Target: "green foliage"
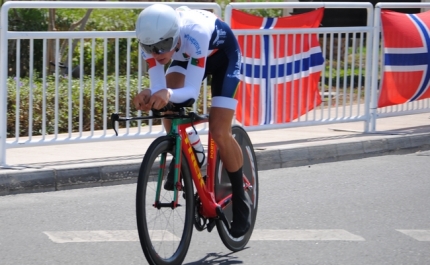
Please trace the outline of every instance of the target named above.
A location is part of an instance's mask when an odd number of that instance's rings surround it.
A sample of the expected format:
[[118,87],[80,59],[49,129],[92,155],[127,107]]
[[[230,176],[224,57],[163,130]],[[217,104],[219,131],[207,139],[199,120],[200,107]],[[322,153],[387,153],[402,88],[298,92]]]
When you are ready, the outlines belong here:
[[[48,10],[44,9],[11,9],[8,14],[9,22],[9,31],[47,31],[48,27]],[[18,66],[20,70],[20,76],[28,76],[29,72],[30,56],[30,45],[31,41],[27,39],[21,40],[9,40],[8,45],[9,45],[8,49],[9,53],[8,62],[9,76],[16,76],[17,70],[17,46],[20,45],[19,58],[19,62]],[[43,41],[39,39],[33,40],[33,58],[34,70],[40,72],[42,71],[43,50]],[[56,22],[60,27],[71,23],[70,19],[58,18]]]
[[[141,12],[141,9],[96,9],[92,11],[89,21],[86,25],[85,30],[92,31],[133,31],[138,14]],[[57,9],[57,17],[66,17],[73,21],[78,21],[84,16],[87,11],[86,9]]]
[[[94,59],[93,56],[93,39],[86,39],[84,43],[84,73],[88,75],[92,74],[92,61],[94,61],[95,76],[102,76],[105,70],[108,75],[117,74],[122,75],[126,74],[127,64],[127,57],[130,56],[130,68],[131,73],[136,73],[138,69],[138,58],[139,54],[137,41],[135,38],[127,39],[107,39],[107,48],[105,57],[104,49],[104,39],[94,39]],[[134,31],[137,17],[141,10],[131,9],[94,9],[85,28],[86,31]],[[88,10],[82,9],[58,9],[57,14],[58,17],[67,17],[75,21],[80,20]],[[80,57],[80,46],[78,45],[74,52],[73,61],[73,65],[78,65]],[[115,47],[118,46],[118,69],[116,69]],[[127,50],[127,44],[130,44],[130,50]],[[104,61],[106,58],[106,67]]]
[[[126,76],[120,76],[117,84],[114,76],[108,76],[106,82],[102,79],[96,77],[93,84],[90,77],[86,77],[83,81],[82,88],[79,79],[70,80],[71,84],[69,88],[69,78],[58,77],[58,91],[55,91],[55,85],[56,81],[55,76],[49,76],[46,81],[46,85],[43,87],[43,80],[39,78],[35,77],[32,84],[28,78],[20,79],[17,86],[17,78],[8,78],[7,82],[8,86],[7,119],[7,137],[15,137],[15,120],[18,115],[19,119],[19,136],[28,136],[30,108],[32,103],[32,135],[42,135],[43,115],[45,115],[46,134],[51,134],[55,132],[55,120],[56,122],[55,110],[58,109],[58,133],[64,133],[69,131],[69,116],[72,116],[72,123],[71,128],[74,132],[78,131],[81,125],[83,131],[91,130],[91,121],[94,121],[94,130],[98,130],[102,129],[104,119],[107,119],[111,113],[118,112],[125,115],[136,114],[127,112],[127,102],[132,112],[135,109],[131,101],[138,90],[138,80],[137,76],[130,76],[128,84]],[[147,78],[142,78],[142,87],[147,87],[149,82]],[[127,87],[132,88],[130,94],[127,98]],[[19,101],[19,113],[15,110]],[[118,109],[116,109],[115,102],[118,101]],[[71,108],[71,114],[69,115],[69,105]],[[82,117],[79,115],[82,108]],[[42,114],[44,108],[46,113]],[[79,123],[82,118],[82,124]],[[45,107],[43,105],[45,101]]]
[[[106,54],[104,48],[105,39],[90,39],[84,40],[83,57],[83,67],[85,75],[92,75],[92,66],[94,63],[94,71],[96,76],[102,76],[105,71],[109,76],[118,73],[120,75],[125,75],[127,70],[130,69],[131,74],[138,72],[138,56],[140,56],[136,39],[121,39],[106,39],[107,47]],[[80,45],[78,42],[71,65],[76,65],[80,64]],[[116,58],[115,49],[118,41],[118,58]],[[129,51],[127,48],[128,42],[130,46]],[[118,61],[118,67],[115,65]],[[130,57],[129,61],[126,60]],[[106,58],[106,64],[104,63]],[[126,64],[129,63],[129,67]]]
[[[283,16],[283,9],[245,9],[241,11],[251,14],[258,16],[267,17],[279,17]],[[232,1],[217,0],[216,1],[221,7],[223,9]],[[263,2],[260,0],[237,0],[233,2]],[[282,0],[268,0],[270,1],[265,1],[268,2],[285,2]]]
[[[8,45],[8,62],[9,76],[17,76],[17,52],[19,56],[19,62],[18,66],[21,77],[28,76],[30,69],[30,46],[33,41],[33,68],[35,72],[42,72],[43,66],[43,40],[37,39],[31,41],[27,39],[23,39],[21,40],[9,40]],[[27,9],[17,8],[10,10],[8,15],[9,23],[9,31],[48,31],[48,9]],[[61,17],[57,17],[56,24],[59,28],[64,28],[71,24],[73,21],[67,18]],[[21,48],[17,51],[18,44]]]
[[[108,39],[107,44],[107,51],[105,56],[104,49],[104,40],[100,39],[84,39],[83,70],[85,75],[89,75],[93,74],[93,69],[96,76],[102,76],[105,71],[110,75],[117,74],[122,75],[126,74],[127,64],[127,57],[129,56],[130,69],[132,74],[137,72],[138,68],[138,45],[136,39]],[[89,31],[134,31],[136,18],[142,9],[93,9],[84,30]],[[47,31],[48,27],[48,9],[11,9],[9,15],[9,30],[14,31]],[[58,31],[66,31],[70,30],[71,25],[82,19],[86,13],[88,9],[66,9],[56,9],[55,26]],[[30,63],[30,40],[21,40],[20,43],[21,48],[19,58],[20,76],[24,77],[29,75]],[[33,63],[34,71],[41,73],[44,71],[43,66],[43,40],[33,40]],[[8,62],[9,76],[16,76],[17,72],[17,40],[9,40],[9,55]],[[275,17],[282,16],[282,9],[261,9],[257,10],[244,10],[254,15]],[[73,66],[80,64],[80,41],[73,51],[72,62]],[[115,48],[118,44],[118,68],[116,68]],[[216,1],[224,8],[230,1],[218,1]],[[69,53],[66,48],[64,55],[60,60],[65,59]],[[131,50],[127,50],[127,43],[131,44]],[[60,46],[67,40],[60,40]],[[104,61],[106,56],[107,61],[106,66]],[[276,2],[282,0],[271,0]],[[92,50],[94,46],[94,54]]]
[[[127,56],[131,57],[129,61],[131,73],[136,73],[138,69],[138,45],[136,39],[109,39],[107,42],[107,62],[105,67],[104,60],[105,56],[104,51],[104,39],[94,39],[94,46],[93,45],[93,39],[85,39],[84,42],[83,66],[84,74],[88,75],[92,74],[92,64],[94,64],[95,75],[102,76],[105,70],[110,74],[117,74],[124,75],[127,68]],[[93,10],[87,23],[84,30],[89,31],[133,31],[136,19],[141,10],[127,9],[99,9]],[[9,30],[14,31],[48,31],[48,9],[13,9],[9,11]],[[66,31],[70,30],[71,25],[82,19],[87,11],[86,9],[56,9],[56,15],[55,26],[58,31]],[[30,63],[30,49],[31,41],[25,40],[19,40],[20,49],[18,66],[21,78],[29,75]],[[43,73],[43,41],[37,39],[33,41],[33,67],[35,72]],[[9,76],[16,76],[17,72],[17,40],[9,40],[9,53],[8,62]],[[80,41],[73,52],[72,61],[73,66],[80,64]],[[116,69],[115,58],[115,52],[116,42],[118,42],[118,69]],[[67,48],[64,55],[60,60],[64,59],[69,53]],[[60,40],[59,47],[66,41],[68,46],[68,40]],[[131,44],[131,49],[127,50],[127,43]],[[92,50],[94,48],[94,59]]]

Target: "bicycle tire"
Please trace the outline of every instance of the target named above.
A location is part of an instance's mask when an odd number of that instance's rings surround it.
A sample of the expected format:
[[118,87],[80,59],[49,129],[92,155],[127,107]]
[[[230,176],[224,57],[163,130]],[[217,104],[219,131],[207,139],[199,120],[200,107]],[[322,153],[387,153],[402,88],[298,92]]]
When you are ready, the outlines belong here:
[[[158,182],[158,174],[160,167],[160,160],[161,154],[166,153],[168,158],[172,158],[174,151],[174,142],[171,136],[163,136],[156,139],[149,147],[143,159],[139,173],[137,182],[136,203],[136,209],[137,227],[141,246],[147,260],[150,264],[163,265],[172,265],[181,264],[185,258],[189,247],[192,235],[194,221],[193,217],[194,213],[194,197],[193,186],[189,168],[183,155],[181,169],[182,191],[178,191],[179,203],[182,204],[174,209],[169,207],[165,207],[158,209],[153,206]],[[160,197],[160,202],[165,203],[172,203],[174,192],[165,190],[161,182]],[[164,167],[163,180],[166,179],[168,166],[165,165],[170,163],[167,159]]]
[[[232,133],[242,150],[243,158],[243,172],[252,186],[252,190],[247,191],[252,201],[251,210],[251,226],[248,232],[244,236],[237,238],[232,237],[224,223],[220,220],[215,221],[218,233],[224,245],[230,250],[235,252],[243,249],[248,242],[252,234],[255,225],[258,207],[258,170],[256,157],[251,140],[245,130],[241,126],[235,125],[232,128]],[[231,186],[229,178],[222,164],[218,153],[215,173],[215,197],[217,201],[231,193]],[[224,210],[228,220],[232,221],[232,208],[230,203]]]

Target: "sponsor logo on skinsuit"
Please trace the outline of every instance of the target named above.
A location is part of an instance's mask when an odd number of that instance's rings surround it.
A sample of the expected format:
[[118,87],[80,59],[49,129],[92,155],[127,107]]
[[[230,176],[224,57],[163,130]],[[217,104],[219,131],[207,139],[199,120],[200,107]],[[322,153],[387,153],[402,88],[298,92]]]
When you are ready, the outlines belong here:
[[218,29],[218,26],[216,26],[215,30],[217,35],[216,35],[215,39],[212,44],[216,46],[217,46],[224,43],[225,42],[226,32],[222,29]]
[[196,49],[196,54],[200,55],[201,54],[201,50],[200,45],[196,39],[192,37],[188,34],[184,35],[185,39],[189,41]]

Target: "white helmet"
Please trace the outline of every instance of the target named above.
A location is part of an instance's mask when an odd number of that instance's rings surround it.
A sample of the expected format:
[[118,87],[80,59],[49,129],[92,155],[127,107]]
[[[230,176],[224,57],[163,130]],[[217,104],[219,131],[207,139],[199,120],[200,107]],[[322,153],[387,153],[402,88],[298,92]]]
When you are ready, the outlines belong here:
[[179,14],[171,7],[164,4],[153,4],[142,11],[139,15],[136,24],[136,35],[143,50],[148,53],[164,53],[173,50],[177,43],[179,38],[180,29]]

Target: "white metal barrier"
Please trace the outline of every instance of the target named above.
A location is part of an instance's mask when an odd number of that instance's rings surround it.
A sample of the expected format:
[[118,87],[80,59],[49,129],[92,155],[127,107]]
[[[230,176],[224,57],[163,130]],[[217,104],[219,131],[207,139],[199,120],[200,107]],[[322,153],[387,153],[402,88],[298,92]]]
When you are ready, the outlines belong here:
[[[275,124],[267,124],[256,126],[248,126],[246,130],[256,130],[305,126],[324,124],[360,121],[364,121],[364,131],[368,131],[368,126],[370,118],[369,109],[371,70],[371,53],[366,53],[365,50],[371,50],[373,33],[373,7],[371,3],[346,3],[324,2],[240,2],[228,4],[225,11],[225,22],[230,23],[233,9],[242,10],[240,9],[299,8],[314,9],[323,7],[327,9],[332,8],[340,8],[363,9],[367,11],[367,25],[362,27],[335,27],[304,29],[270,29],[242,30],[234,29],[236,36],[258,36],[265,35],[272,36],[276,35],[280,36],[288,34],[319,34],[321,47],[325,58],[319,90],[324,99],[321,104],[307,113],[289,123]],[[354,80],[354,72],[358,72],[358,87],[354,89],[352,80],[349,85],[346,79]],[[340,38],[334,36],[341,34],[346,37]],[[348,57],[353,65],[349,67]],[[288,109],[291,106],[283,106]],[[328,72],[328,76],[323,75]],[[347,74],[349,69],[351,73]]]
[[[280,124],[266,124],[258,126],[248,126],[246,130],[259,130],[357,121],[363,123],[364,131],[374,131],[376,118],[388,115],[403,115],[430,110],[428,99],[406,105],[407,107],[394,107],[380,110],[376,109],[379,48],[379,8],[394,7],[430,7],[430,3],[400,5],[378,4],[375,15],[373,5],[369,3],[303,2],[263,2],[259,3],[232,3],[227,6],[225,12],[225,21],[229,23],[232,9],[305,8],[358,8],[367,10],[367,25],[362,27],[345,27],[305,29],[257,30],[233,30],[237,36],[248,36],[298,34],[318,34],[325,61],[319,89],[323,99],[322,104],[292,122]],[[84,128],[82,120],[84,102],[69,104],[66,111],[59,106],[57,93],[53,109],[55,116],[49,121],[46,116],[46,102],[41,106],[35,106],[32,101],[32,75],[30,75],[28,88],[30,92],[28,108],[29,115],[28,126],[28,136],[20,137],[20,127],[23,122],[19,117],[21,109],[19,98],[16,98],[16,112],[14,133],[15,137],[7,138],[7,113],[8,45],[9,40],[17,40],[17,64],[19,64],[19,44],[21,40],[30,40],[30,49],[36,40],[43,40],[43,53],[46,54],[46,40],[55,40],[57,53],[59,48],[59,40],[66,40],[70,43],[75,39],[80,40],[81,63],[82,59],[83,39],[91,40],[91,50],[94,54],[96,40],[104,40],[101,48],[106,56],[106,39],[114,39],[117,44],[119,39],[127,39],[127,54],[139,51],[130,44],[135,35],[133,31],[115,32],[18,32],[8,31],[8,10],[15,8],[82,8],[86,9],[119,8],[144,8],[155,2],[77,2],[21,1],[19,2],[7,2],[2,6],[0,17],[0,166],[6,165],[6,149],[30,146],[60,144],[68,144],[82,142],[131,139],[136,138],[153,137],[164,133],[162,127],[152,125],[121,128],[119,137],[113,137],[113,132],[108,129],[108,114],[105,100],[109,95],[106,85],[106,72],[103,77],[103,102],[98,102],[92,97],[90,102],[92,110],[95,104],[102,104],[103,113],[97,114],[93,111],[88,114],[91,118],[90,128]],[[127,58],[125,102],[129,102],[133,92],[141,88],[143,80],[140,55],[139,57],[137,79],[130,74],[130,57]],[[211,9],[221,18],[221,8],[215,3],[163,2],[175,7],[186,5],[192,8]],[[68,130],[65,134],[59,131],[58,116],[61,111],[68,113]],[[84,80],[81,69],[79,81],[79,89],[81,94],[84,86],[89,86],[94,94],[94,77]],[[69,60],[68,83],[66,87],[67,93],[63,93],[67,97],[76,92],[72,87],[71,74],[71,60]],[[103,116],[101,130],[94,130],[94,119],[98,115]],[[32,125],[36,122],[42,122],[42,128],[39,135],[33,135]],[[37,108],[42,110],[42,121],[34,121],[32,113]],[[115,95],[115,110],[119,110],[118,85],[111,90]],[[79,119],[79,130],[73,130],[71,124],[75,118]],[[59,91],[60,76],[55,75],[55,92]],[[42,93],[46,93],[46,77],[44,73]],[[16,79],[16,89],[20,89],[19,78]],[[342,34],[346,38],[335,38],[335,34]],[[119,48],[116,44],[114,54],[118,56]],[[46,125],[50,121],[54,125],[48,130]],[[206,86],[204,86],[203,99],[206,99]],[[132,109],[128,104],[125,111],[129,113]],[[77,118],[70,114],[77,110]],[[117,83],[120,77],[117,73],[115,79]],[[47,64],[46,59],[43,63],[43,69]],[[119,68],[117,59],[115,69]],[[91,68],[94,73],[94,61]],[[30,73],[33,68],[30,62]],[[204,102],[204,112],[206,108],[206,102]]]
[[[102,49],[106,59],[107,54],[106,39],[113,39],[118,43],[118,39],[127,39],[127,69],[126,113],[130,113],[131,109],[128,103],[132,96],[130,91],[141,91],[142,81],[141,57],[139,56],[137,80],[132,80],[130,71],[130,52],[138,52],[138,47],[132,47],[130,42],[135,36],[134,31],[115,32],[109,31],[97,32],[93,31],[57,32],[18,32],[8,31],[8,11],[17,8],[35,9],[48,8],[109,9],[142,9],[157,2],[106,2],[74,1],[68,2],[46,1],[24,1],[16,2],[12,1],[4,4],[1,9],[0,20],[1,31],[0,36],[0,127],[0,166],[6,164],[6,149],[22,147],[58,144],[68,144],[80,142],[88,142],[127,139],[149,137],[164,134],[163,126],[152,126],[152,122],[142,128],[140,122],[136,128],[127,127],[119,130],[122,137],[114,137],[113,130],[108,130],[109,115],[106,104],[107,92],[106,82],[107,76],[105,71],[103,78],[104,86],[103,113],[98,115],[103,116],[102,130],[95,130],[94,121],[95,117],[94,108],[95,104],[101,104],[94,99],[94,55],[96,48],[95,42],[98,38],[103,40],[103,46],[96,49]],[[20,40],[30,40],[30,50],[34,45],[34,40],[43,40],[43,55],[47,52],[47,40],[51,39],[55,40],[55,53],[58,54],[60,40],[66,40],[70,44],[75,39],[80,40],[80,62],[83,63],[83,47],[84,39],[91,39],[92,64],[91,69],[92,75],[91,80],[84,79],[82,69],[80,71],[79,87],[81,95],[84,84],[91,86],[91,113],[89,113],[91,121],[90,128],[85,129],[82,120],[84,103],[81,96],[78,104],[74,104],[78,110],[77,117],[73,116],[71,97],[73,92],[71,76],[72,63],[69,59],[68,68],[68,76],[67,95],[69,104],[67,108],[68,116],[68,133],[59,132],[59,111],[66,111],[59,106],[59,95],[55,96],[54,110],[55,116],[49,121],[46,116],[47,109],[46,100],[46,84],[47,76],[43,70],[42,92],[43,102],[42,106],[34,106],[33,101],[33,76],[34,72],[33,65],[33,58],[30,58],[28,87],[29,91],[28,116],[28,136],[20,137],[21,123],[25,123],[20,119],[20,111],[24,111],[20,105],[19,93],[17,92],[14,137],[7,138],[7,117],[8,61],[8,40],[17,40],[17,67],[16,88],[18,92],[20,88],[19,68],[20,64]],[[206,9],[211,10],[220,17],[222,16],[220,5],[213,3],[168,2],[174,8],[185,5],[194,9]],[[40,136],[33,135],[33,112],[35,108],[42,108],[42,114],[42,125]],[[118,74],[115,75],[117,86],[113,92],[116,96],[115,111],[118,111]],[[74,118],[79,118],[79,128],[76,132],[72,130],[71,122]],[[55,93],[59,92],[60,75],[55,74]],[[115,57],[117,58],[119,51],[118,44],[115,48]],[[48,66],[44,56],[42,70]],[[47,123],[52,123],[51,133],[47,127]],[[58,72],[58,59],[55,60],[57,74]],[[131,81],[138,84],[132,88]],[[118,60],[116,60],[116,69],[119,69]],[[105,69],[107,63],[105,59],[104,64]]]

